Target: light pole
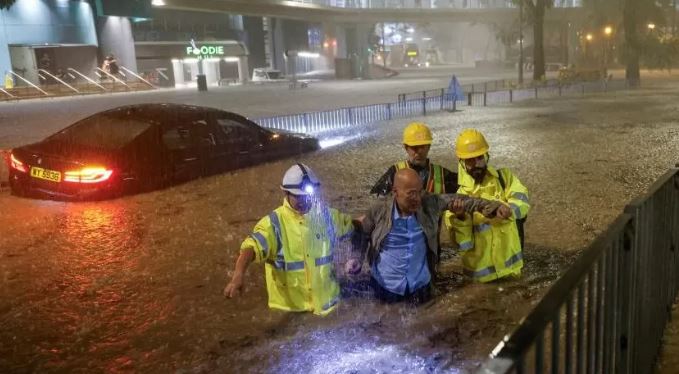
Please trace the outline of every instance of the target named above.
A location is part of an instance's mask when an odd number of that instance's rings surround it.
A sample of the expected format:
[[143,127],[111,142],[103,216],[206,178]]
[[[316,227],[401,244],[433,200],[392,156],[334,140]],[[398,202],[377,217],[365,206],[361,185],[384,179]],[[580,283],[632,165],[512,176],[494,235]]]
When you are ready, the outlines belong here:
[[523,0],[519,0],[519,44],[520,52],[519,50],[518,77],[518,82],[520,85],[523,84],[524,78],[524,74],[523,67],[524,63],[523,40]]
[[604,28],[605,40],[604,44],[603,63],[603,71],[605,76],[607,76],[608,51],[609,47],[609,41],[611,36],[613,32],[613,30],[611,26],[607,26]]

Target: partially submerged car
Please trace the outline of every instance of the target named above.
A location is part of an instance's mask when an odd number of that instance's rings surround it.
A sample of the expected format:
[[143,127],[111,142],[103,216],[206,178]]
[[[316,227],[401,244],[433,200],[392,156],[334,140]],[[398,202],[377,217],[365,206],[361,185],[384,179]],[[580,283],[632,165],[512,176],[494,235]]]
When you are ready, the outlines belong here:
[[40,142],[12,149],[9,156],[9,183],[13,194],[65,199],[107,198],[123,194],[153,189],[175,183],[313,151],[320,148],[317,139],[304,135],[268,131],[238,114],[210,108],[173,104],[140,104],[121,107],[101,112],[79,121]]

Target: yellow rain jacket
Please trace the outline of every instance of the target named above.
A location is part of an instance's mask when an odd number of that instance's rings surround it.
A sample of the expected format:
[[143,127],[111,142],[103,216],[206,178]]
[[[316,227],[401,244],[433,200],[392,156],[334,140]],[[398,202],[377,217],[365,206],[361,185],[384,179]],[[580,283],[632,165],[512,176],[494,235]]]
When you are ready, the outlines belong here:
[[[525,218],[530,208],[527,189],[509,169],[501,169],[497,170],[489,166],[488,171],[481,184],[476,184],[472,176],[465,170],[464,166],[458,165],[458,173],[459,193],[475,197],[505,202],[511,209],[513,214],[509,219],[487,218],[479,213],[475,212],[472,217],[465,215],[465,219],[460,220],[454,215],[447,216],[454,228],[455,238],[462,256],[462,260],[465,273],[480,282],[488,282],[511,275],[520,276],[523,263],[523,255],[518,231],[515,220]],[[506,187],[503,191],[499,178],[500,171]]]
[[350,237],[353,232],[353,227],[351,217],[331,208],[323,207],[316,203],[309,213],[302,215],[292,208],[285,198],[283,205],[259,221],[251,234],[242,243],[241,250],[253,249],[256,256],[255,261],[259,263],[264,262],[269,307],[289,311],[310,311],[315,314],[324,315],[332,311],[339,301],[339,286],[335,278],[333,263],[333,251],[339,242]]

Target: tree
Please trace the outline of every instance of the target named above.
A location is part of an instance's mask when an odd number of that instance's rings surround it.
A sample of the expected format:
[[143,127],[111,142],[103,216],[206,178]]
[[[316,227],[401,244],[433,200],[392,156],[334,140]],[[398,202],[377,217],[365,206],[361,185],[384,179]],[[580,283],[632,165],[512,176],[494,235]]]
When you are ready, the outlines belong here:
[[526,13],[528,20],[533,26],[533,37],[534,41],[533,56],[533,61],[534,65],[533,76],[533,80],[540,80],[544,78],[545,74],[544,34],[544,18],[547,9],[552,7],[554,0],[512,0],[517,5],[523,5],[523,8]]
[[9,9],[17,0],[0,0],[0,10],[5,9]]
[[[622,24],[621,32],[624,36],[622,50],[622,55],[626,68],[626,77],[632,86],[638,86],[640,82],[640,61],[644,61],[653,66],[666,66],[673,56],[674,50],[674,44],[654,44],[653,40],[646,39],[642,33],[646,32],[648,23],[652,23],[660,25],[667,24],[662,8],[672,7],[674,0],[585,0],[585,6],[590,12],[589,19],[593,27],[599,27],[605,24]],[[651,43],[651,47],[646,47],[646,43]]]

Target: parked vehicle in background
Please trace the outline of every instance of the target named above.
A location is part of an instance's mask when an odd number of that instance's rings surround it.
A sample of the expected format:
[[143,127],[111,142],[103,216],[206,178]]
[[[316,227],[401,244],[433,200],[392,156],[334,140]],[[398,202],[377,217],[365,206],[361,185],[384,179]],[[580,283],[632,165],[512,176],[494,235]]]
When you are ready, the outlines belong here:
[[256,83],[277,82],[287,82],[287,80],[282,74],[279,70],[272,69],[268,68],[254,68],[253,71],[252,82]]

